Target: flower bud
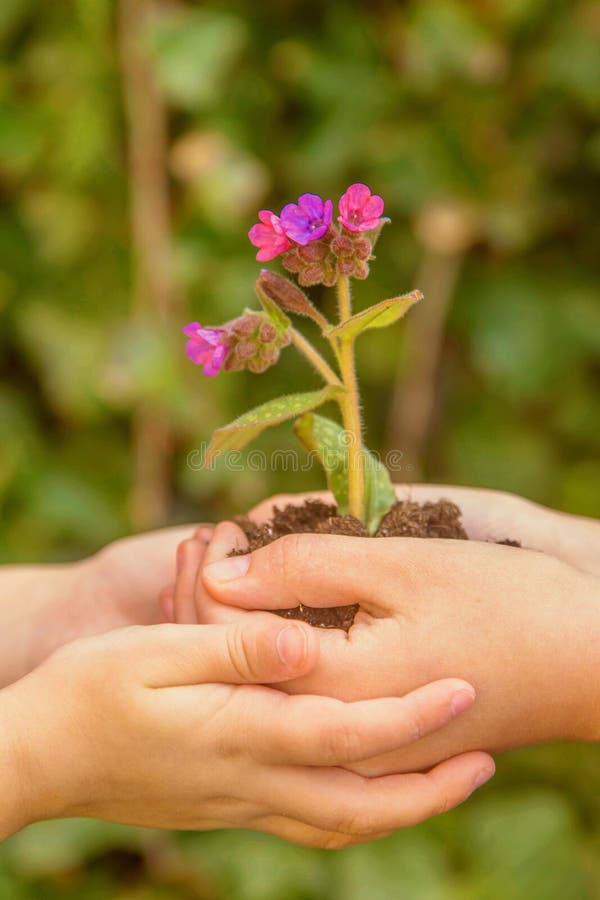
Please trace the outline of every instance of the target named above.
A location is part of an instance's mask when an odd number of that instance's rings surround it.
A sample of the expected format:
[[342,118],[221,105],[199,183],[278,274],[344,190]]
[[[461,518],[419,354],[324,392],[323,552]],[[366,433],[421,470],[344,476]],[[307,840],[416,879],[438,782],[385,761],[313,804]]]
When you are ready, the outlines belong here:
[[322,283],[323,277],[323,270],[322,266],[318,264],[308,266],[301,271],[298,276],[298,280],[299,284],[305,287],[313,286]]
[[243,316],[223,326],[227,336],[229,351],[225,366],[228,371],[236,371],[247,369],[255,373],[261,372],[277,361],[281,348],[289,345],[291,338],[288,330],[279,330],[264,312],[248,312]]
[[246,340],[247,341],[241,341],[234,345],[234,349],[235,355],[242,361],[249,359],[256,353],[256,345],[254,342]]
[[354,244],[354,251],[355,255],[358,260],[366,261],[370,258],[372,251],[372,247],[370,241],[365,237],[355,239]]
[[301,259],[306,263],[310,263],[322,261],[327,255],[329,251],[329,247],[324,241],[315,241],[298,248],[298,253]]
[[276,273],[265,269],[257,280],[255,286],[259,299],[265,297],[287,312],[304,315],[322,324],[322,318],[319,314],[310,300],[300,288],[288,279]]
[[294,249],[283,255],[282,260],[283,265],[286,270],[292,273],[298,273],[305,267],[305,263],[300,256],[297,249]]
[[273,342],[277,337],[277,331],[273,324],[270,322],[265,321],[259,326],[258,335],[261,342],[267,344]]
[[231,329],[234,334],[240,338],[252,335],[256,329],[256,320],[251,316],[245,316],[239,318],[232,323],[231,324]]
[[353,274],[355,279],[363,280],[367,278],[369,274],[369,267],[367,263],[360,260],[356,260],[354,267],[354,272]]
[[352,257],[355,251],[353,242],[351,238],[345,235],[340,235],[333,239],[331,246],[331,252],[338,257]]
[[348,276],[353,274],[355,269],[356,264],[354,258],[349,258],[343,257],[338,259],[337,264],[337,271],[340,275],[344,276]]
[[260,354],[261,359],[268,365],[272,365],[278,360],[279,354],[279,349],[273,346],[263,348]]

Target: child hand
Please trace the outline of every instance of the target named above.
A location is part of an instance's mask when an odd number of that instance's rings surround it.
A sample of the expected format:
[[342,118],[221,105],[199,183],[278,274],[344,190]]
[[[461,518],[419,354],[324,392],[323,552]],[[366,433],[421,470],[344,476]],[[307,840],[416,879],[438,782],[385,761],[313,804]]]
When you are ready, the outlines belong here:
[[304,679],[286,684],[284,689],[306,691],[352,700],[384,695],[400,695],[416,686],[450,674],[467,679],[477,690],[479,702],[467,715],[430,738],[361,770],[370,772],[422,768],[455,753],[476,748],[496,750],[547,740],[600,740],[600,693],[592,676],[600,665],[600,619],[598,603],[599,579],[542,553],[481,542],[403,538],[369,539],[329,535],[293,534],[245,556],[226,558],[229,548],[244,537],[234,525],[219,525],[196,586],[196,609],[204,621],[241,621],[255,609],[291,608],[301,603],[318,607],[359,603],[361,607],[348,636],[338,630],[319,633],[322,650],[318,668]]
[[378,837],[460,803],[493,771],[493,761],[484,753],[470,753],[442,764],[427,774],[366,779],[340,768],[365,757],[393,750],[436,728],[472,702],[473,692],[465,682],[446,680],[407,697],[346,704],[332,699],[290,695],[262,686],[309,673],[318,664],[319,644],[313,629],[265,615],[240,625],[192,627],[165,625],[126,628],[68,644],[23,679],[0,692],[0,772],[5,787],[0,804],[0,839],[33,821],[55,817],[90,816],[141,826],[192,829],[243,828],[265,831],[310,846],[341,847]]

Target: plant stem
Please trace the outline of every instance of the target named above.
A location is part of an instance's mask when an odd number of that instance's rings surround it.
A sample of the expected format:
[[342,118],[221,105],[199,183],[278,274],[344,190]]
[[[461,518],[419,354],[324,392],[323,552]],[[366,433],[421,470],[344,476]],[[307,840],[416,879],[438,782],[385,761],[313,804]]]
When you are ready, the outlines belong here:
[[[355,368],[354,351],[354,338],[339,337],[338,341],[340,366],[343,384],[346,390],[338,399],[344,426],[349,438],[348,449],[348,483],[349,513],[363,522],[365,518],[364,497],[364,474],[360,401]],[[340,320],[342,322],[351,317],[352,313],[349,276],[340,276],[338,280],[338,301]]]
[[342,387],[342,383],[333,370],[312,344],[299,332],[295,328],[291,328],[292,341],[296,347],[314,367],[328,384]]

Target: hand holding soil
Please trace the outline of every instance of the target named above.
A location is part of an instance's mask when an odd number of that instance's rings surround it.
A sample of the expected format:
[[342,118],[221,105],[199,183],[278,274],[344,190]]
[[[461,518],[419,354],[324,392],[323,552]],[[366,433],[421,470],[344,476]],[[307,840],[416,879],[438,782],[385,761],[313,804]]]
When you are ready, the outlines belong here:
[[[450,675],[467,679],[477,690],[478,701],[471,711],[443,731],[399,753],[362,764],[359,771],[378,772],[419,769],[466,749],[500,750],[546,740],[600,740],[600,695],[594,675],[600,665],[600,582],[592,573],[600,545],[598,523],[560,515],[504,494],[463,491],[461,501],[468,509],[469,529],[485,540],[514,536],[537,547],[531,550],[475,541],[402,538],[375,539],[319,534],[290,535],[245,556],[227,557],[233,546],[245,547],[245,536],[232,524],[219,525],[207,550],[199,540],[182,546],[180,574],[173,597],[173,616],[223,622],[260,614],[248,610],[290,608],[300,604],[322,608],[359,602],[361,608],[348,635],[338,629],[320,630],[321,654],[319,665],[309,677],[287,684],[286,689],[323,693],[346,700],[385,695],[399,695],[431,680]],[[541,550],[561,552],[567,563]],[[486,520],[477,519],[478,504],[486,513]],[[415,487],[415,495],[437,489]],[[526,517],[512,516],[520,506]],[[257,510],[260,521],[267,507]]]

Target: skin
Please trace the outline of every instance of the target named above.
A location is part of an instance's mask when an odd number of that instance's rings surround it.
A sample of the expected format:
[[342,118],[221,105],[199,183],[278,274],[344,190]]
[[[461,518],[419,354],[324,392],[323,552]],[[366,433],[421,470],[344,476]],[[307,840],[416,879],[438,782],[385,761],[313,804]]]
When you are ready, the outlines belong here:
[[124,626],[156,624],[166,620],[156,603],[156,586],[173,578],[173,561],[178,545],[193,534],[193,525],[166,529],[115,541],[93,556],[78,562],[58,565],[33,565],[5,566],[0,569],[0,687],[16,680],[31,670],[58,648],[72,640],[101,633]]
[[[395,486],[398,499],[422,502],[439,500],[444,498],[454,502],[461,508],[463,525],[470,539],[477,541],[497,541],[509,538],[517,540],[527,549],[539,550],[578,568],[600,577],[600,522],[589,518],[561,513],[514,494],[500,491],[456,486],[411,484]],[[316,492],[308,494],[277,495],[258,505],[250,515],[257,521],[264,521],[268,519],[274,506],[282,507],[289,503],[301,503],[307,498],[315,498],[333,502],[332,495],[326,492]]]
[[[544,741],[561,739],[594,741],[600,739],[600,687],[591,674],[600,669],[600,580],[597,576],[600,530],[597,523],[556,514],[507,494],[410,488],[415,499],[456,498],[463,508],[471,542],[401,538],[374,540],[323,535],[291,535],[245,557],[225,558],[233,545],[244,547],[243,534],[230,523],[219,526],[206,550],[191,554],[172,594],[166,591],[161,598],[165,608],[190,610],[190,584],[196,585],[193,593],[196,615],[204,621],[238,621],[256,609],[292,607],[300,602],[322,607],[358,602],[362,607],[348,636],[337,630],[318,632],[322,649],[319,667],[309,676],[284,688],[326,694],[346,700],[402,693],[450,672],[467,680],[477,688],[478,705],[446,729],[404,750],[360,764],[359,771],[372,773],[423,768],[458,752],[478,748],[494,751]],[[535,551],[485,543],[484,539],[518,538]],[[267,505],[255,511],[259,519],[267,513]],[[237,577],[225,581],[227,565]]]
[[485,753],[467,753],[421,774],[366,778],[350,771],[363,759],[391,752],[448,723],[475,701],[472,686],[460,679],[442,679],[409,696],[351,703],[265,687],[304,677],[319,666],[320,643],[313,629],[263,614],[241,623],[195,627],[157,623],[161,616],[155,598],[156,582],[171,577],[174,548],[191,529],[174,529],[116,543],[89,560],[68,566],[7,568],[0,571],[0,657],[5,688],[0,691],[0,778],[4,787],[0,801],[0,840],[36,820],[83,815],[143,826],[186,829],[243,828],[269,832],[307,846],[342,847],[379,837],[455,806],[494,773],[494,761]]

